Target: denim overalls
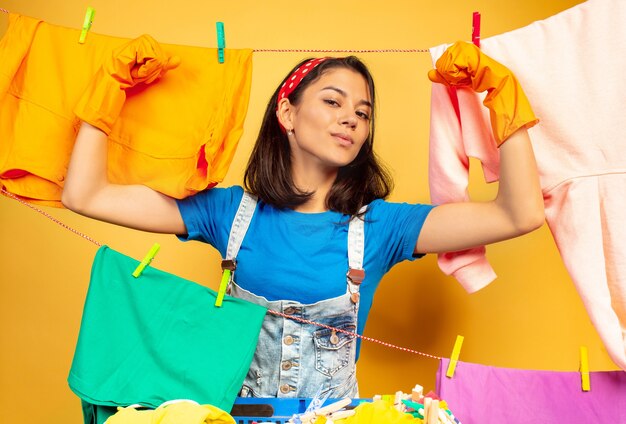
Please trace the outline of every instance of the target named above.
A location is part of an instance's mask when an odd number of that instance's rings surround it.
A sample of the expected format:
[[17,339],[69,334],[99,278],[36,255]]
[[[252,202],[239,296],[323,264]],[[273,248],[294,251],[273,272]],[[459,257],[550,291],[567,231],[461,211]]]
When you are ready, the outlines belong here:
[[[355,336],[268,313],[265,318],[254,357],[240,393],[244,397],[313,397],[321,387],[322,394],[329,392],[331,398],[358,397],[355,360],[356,348]],[[348,241],[349,265],[346,294],[311,304],[303,304],[289,300],[269,301],[263,297],[259,297],[240,287],[231,278],[230,295],[247,300],[283,314],[320,323],[354,333],[356,332],[359,301],[359,286],[363,279],[364,223],[362,219],[354,218],[349,222]],[[255,209],[257,198],[245,192],[231,228],[226,256],[223,265],[234,270],[236,257]]]

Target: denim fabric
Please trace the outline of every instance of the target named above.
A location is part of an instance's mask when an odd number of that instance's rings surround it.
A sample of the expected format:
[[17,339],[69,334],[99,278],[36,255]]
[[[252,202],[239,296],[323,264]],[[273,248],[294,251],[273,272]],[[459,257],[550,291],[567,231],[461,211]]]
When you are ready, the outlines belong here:
[[[358,387],[356,377],[356,336],[267,313],[263,323],[254,357],[240,393],[244,397],[312,397],[321,389],[324,396],[327,392],[332,398],[358,397]],[[230,295],[240,298],[290,316],[311,321],[354,333],[357,327],[359,285],[347,279],[346,294],[311,304],[304,304],[289,300],[269,301],[240,287],[232,280],[230,286]],[[231,230],[226,259],[235,259],[256,205],[256,198],[245,192]],[[350,221],[347,251],[350,268],[362,269],[364,245],[364,221],[356,218]]]
[[[355,359],[356,341],[354,336],[334,331],[312,324],[303,323],[271,314],[267,314],[262,326],[256,351],[241,392],[240,396],[269,397],[313,397],[321,386],[323,393],[331,391],[330,396],[336,398],[358,396]],[[249,292],[232,283],[231,295],[291,316],[317,322],[354,333],[356,329],[356,321],[358,304],[353,303],[348,294],[308,305],[304,305],[293,301],[268,301]]]

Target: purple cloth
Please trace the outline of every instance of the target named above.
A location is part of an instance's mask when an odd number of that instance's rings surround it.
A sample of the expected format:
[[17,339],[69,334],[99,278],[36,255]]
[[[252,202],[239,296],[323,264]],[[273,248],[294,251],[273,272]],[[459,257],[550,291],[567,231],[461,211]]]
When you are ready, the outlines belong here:
[[450,360],[444,357],[440,362],[437,374],[437,392],[441,398],[447,402],[452,413],[464,424],[483,424],[496,423],[519,424],[579,423],[583,424],[600,423],[626,423],[626,371],[600,371],[590,372],[590,391],[586,392],[582,391],[580,372],[539,371],[502,368],[462,362],[458,361],[453,378],[449,378],[445,376]]

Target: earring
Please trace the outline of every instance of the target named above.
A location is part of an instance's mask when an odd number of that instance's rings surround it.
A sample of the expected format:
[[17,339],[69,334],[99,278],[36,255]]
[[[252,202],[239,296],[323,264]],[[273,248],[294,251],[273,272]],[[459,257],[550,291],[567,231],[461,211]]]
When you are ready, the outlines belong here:
[[289,136],[294,134],[294,133],[293,129],[289,129],[288,131],[287,129],[287,135]]

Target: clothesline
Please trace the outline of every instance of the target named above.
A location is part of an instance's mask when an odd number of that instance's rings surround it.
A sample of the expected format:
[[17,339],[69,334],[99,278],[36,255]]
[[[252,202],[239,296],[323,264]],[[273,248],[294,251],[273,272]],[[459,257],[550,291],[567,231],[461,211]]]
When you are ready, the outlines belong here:
[[252,49],[256,53],[274,52],[281,53],[291,52],[302,53],[371,53],[428,53],[430,49]]
[[[253,49],[253,52],[260,53],[428,53],[430,49],[282,49],[262,48],[260,49]],[[0,8],[0,12],[7,14],[11,12],[3,8]]]
[[[284,314],[280,312],[268,309],[268,313],[287,318],[304,323],[314,325],[361,339],[367,341],[377,343],[386,347],[397,349],[405,352],[419,355],[433,359],[441,360],[442,357],[429,354],[412,349],[399,346],[356,333],[337,328],[305,319]],[[17,201],[22,204],[41,214],[52,221],[66,229],[82,237],[100,247],[102,244],[92,238],[60,221],[41,209],[27,202],[2,188],[0,190],[3,195]]]

